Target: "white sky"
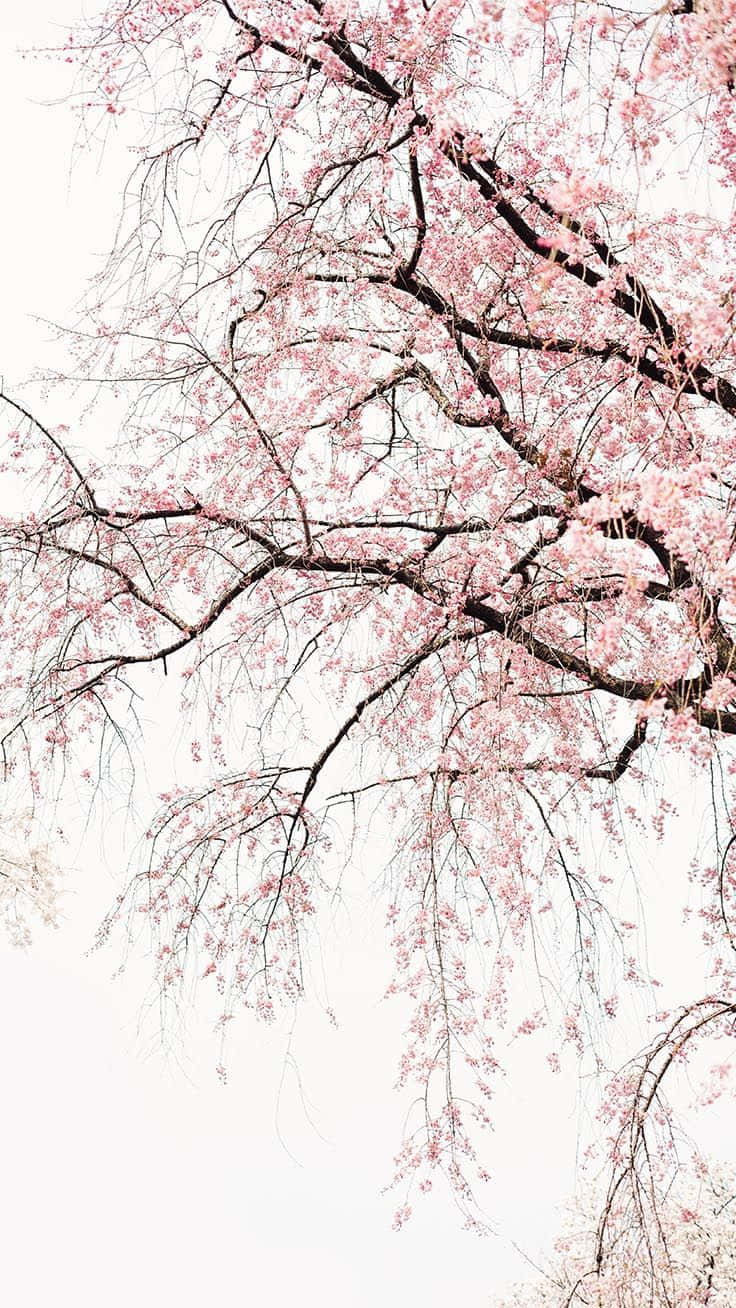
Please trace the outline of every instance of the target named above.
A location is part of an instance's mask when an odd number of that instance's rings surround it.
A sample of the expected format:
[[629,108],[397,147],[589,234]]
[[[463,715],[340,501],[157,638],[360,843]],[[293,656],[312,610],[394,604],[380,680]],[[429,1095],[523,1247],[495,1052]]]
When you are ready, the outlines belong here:
[[[485,1199],[505,1238],[484,1241],[466,1232],[445,1194],[418,1204],[415,1220],[398,1235],[390,1227],[395,1198],[382,1196],[402,1127],[402,1103],[391,1088],[400,1042],[400,1014],[379,1002],[388,967],[379,942],[381,911],[359,902],[331,953],[331,1000],[342,1022],[337,1032],[308,1010],[292,1043],[310,1114],[301,1105],[285,1030],[264,1032],[243,1022],[231,1037],[228,1084],[222,1087],[213,1071],[219,1055],[206,1020],[192,1016],[188,1037],[171,1034],[168,1059],[139,1025],[147,970],[135,958],[124,978],[113,980],[114,951],[84,956],[97,922],[118,889],[106,864],[114,867],[125,832],[113,824],[101,858],[92,832],[61,857],[75,866],[64,927],[57,933],[37,932],[32,953],[15,953],[0,938],[0,1111],[4,1128],[0,1159],[0,1283],[4,1300],[15,1308],[70,1303],[75,1308],[218,1304],[339,1308],[421,1303],[426,1308],[454,1302],[477,1308],[523,1267],[508,1236],[532,1250],[557,1229],[553,1203],[568,1192],[574,1163],[575,1105],[561,1084],[557,1104],[535,1097],[534,1077],[522,1066],[498,1100],[499,1126],[487,1158],[496,1178]],[[79,0],[36,0],[28,12],[6,2],[0,10],[0,157],[5,197],[0,209],[3,292],[0,308],[0,369],[9,387],[47,360],[49,333],[31,315],[65,318],[92,266],[92,255],[108,246],[126,161],[114,152],[104,174],[96,174],[96,160],[81,159],[77,181],[69,170],[75,122],[64,110],[43,107],[64,85],[53,65],[20,59],[15,48],[53,42],[53,27],[80,12]]]

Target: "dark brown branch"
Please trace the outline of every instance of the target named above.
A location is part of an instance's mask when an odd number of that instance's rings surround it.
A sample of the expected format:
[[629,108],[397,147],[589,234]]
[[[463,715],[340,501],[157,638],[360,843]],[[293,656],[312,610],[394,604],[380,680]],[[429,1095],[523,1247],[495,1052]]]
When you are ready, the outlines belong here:
[[609,764],[597,767],[588,771],[586,775],[590,778],[602,779],[614,784],[622,777],[627,770],[635,754],[645,742],[647,731],[647,719],[638,720],[633,731],[614,760]]

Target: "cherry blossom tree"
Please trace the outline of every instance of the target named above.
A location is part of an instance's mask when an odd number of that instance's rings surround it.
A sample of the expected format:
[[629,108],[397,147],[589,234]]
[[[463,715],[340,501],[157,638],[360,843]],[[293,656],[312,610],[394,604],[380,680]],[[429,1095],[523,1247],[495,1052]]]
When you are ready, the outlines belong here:
[[[267,1018],[299,999],[309,978],[308,942],[320,905],[365,864],[350,842],[376,819],[390,824],[392,852],[382,885],[396,968],[391,988],[410,1010],[399,1084],[417,1096],[396,1167],[399,1224],[441,1171],[470,1213],[480,1127],[492,1123],[501,1031],[546,1035],[552,1067],[567,1050],[603,1074],[606,1032],[625,1032],[632,992],[658,1012],[635,926],[621,911],[620,863],[636,825],[663,829],[671,810],[666,770],[684,766],[711,791],[710,855],[697,865],[698,911],[713,961],[702,991],[656,1017],[656,1035],[610,1079],[602,1116],[611,1177],[590,1260],[599,1273],[619,1243],[622,1211],[664,1259],[660,1228],[676,1153],[664,1098],[672,1067],[697,1048],[734,1035],[736,632],[734,238],[736,8],[730,0],[577,4],[562,0],[380,0],[101,0],[97,16],[64,47],[87,134],[100,143],[114,130],[137,152],[114,247],[69,341],[71,377],[121,412],[118,437],[87,439],[54,421],[55,376],[37,401],[5,393],[6,476],[18,479],[20,509],[2,518],[2,732],[5,773],[41,797],[65,773],[93,786],[90,750],[129,739],[142,686],[178,683],[194,781],[166,793],[148,828],[148,850],[102,931],[145,919],[153,935],[160,987],[172,995],[196,977],[219,991],[224,1024],[244,1006]],[[588,856],[591,831],[612,851],[599,866]]]
[[60,922],[62,889],[60,860],[49,847],[48,843],[41,843],[33,812],[9,812],[4,813],[3,844],[0,848],[0,917],[8,937],[15,946],[23,948],[31,943],[31,924],[35,918],[48,926],[58,926]]
[[551,1308],[562,1303],[571,1306],[594,1305],[598,1308],[629,1308],[646,1303],[664,1307],[695,1308],[706,1303],[711,1308],[728,1308],[736,1293],[736,1258],[734,1254],[734,1202],[736,1195],[736,1178],[724,1168],[701,1166],[680,1176],[676,1185],[659,1199],[658,1220],[649,1240],[643,1241],[641,1229],[625,1210],[616,1212],[617,1237],[602,1265],[595,1265],[596,1233],[590,1222],[590,1209],[572,1207],[567,1216],[565,1229],[557,1244],[556,1259],[539,1281],[520,1287],[498,1303],[498,1308]]

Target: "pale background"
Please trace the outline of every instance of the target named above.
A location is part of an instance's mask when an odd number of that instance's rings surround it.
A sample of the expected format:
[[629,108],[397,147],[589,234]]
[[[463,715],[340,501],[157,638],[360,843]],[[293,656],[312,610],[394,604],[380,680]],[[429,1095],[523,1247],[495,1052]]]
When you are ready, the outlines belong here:
[[[500,1234],[493,1240],[468,1234],[444,1192],[418,1204],[414,1221],[398,1235],[390,1229],[395,1199],[380,1192],[390,1177],[405,1108],[391,1088],[401,1036],[401,1013],[379,1001],[390,967],[381,943],[381,910],[367,893],[350,904],[330,945],[330,998],[341,1024],[334,1032],[317,1010],[307,1009],[291,1042],[287,1028],[263,1032],[243,1022],[230,1038],[228,1084],[221,1085],[215,1073],[219,1050],[206,1022],[192,1016],[187,1032],[172,1031],[163,1052],[145,1020],[146,962],[134,956],[125,977],[112,979],[118,958],[112,950],[85,956],[96,925],[119,887],[112,875],[124,868],[125,827],[113,821],[103,845],[95,828],[84,835],[80,821],[79,841],[60,853],[71,870],[64,925],[57,933],[38,930],[32,952],[24,956],[0,941],[0,1294],[14,1308],[72,1304],[77,1308],[219,1304],[339,1308],[452,1303],[481,1308],[507,1280],[526,1271],[514,1241],[533,1253],[552,1237],[557,1224],[555,1205],[573,1186],[577,1108],[570,1082],[535,1095],[535,1070],[514,1054],[514,1074],[497,1100],[499,1127],[485,1154],[495,1180],[481,1197]],[[80,11],[79,0],[37,0],[27,13],[6,1],[0,13],[0,132],[2,299],[0,303],[0,368],[9,390],[47,358],[51,333],[33,315],[64,321],[98,255],[108,249],[127,160],[112,138],[104,171],[92,154],[69,166],[77,125],[62,107],[43,107],[64,92],[63,67],[19,57],[17,48],[49,44]],[[653,872],[663,903],[658,946],[664,960],[679,928],[668,910],[670,880],[684,869],[691,829],[687,821],[673,832]],[[714,1115],[706,1135],[715,1149],[734,1117]],[[153,779],[162,761],[148,760]]]

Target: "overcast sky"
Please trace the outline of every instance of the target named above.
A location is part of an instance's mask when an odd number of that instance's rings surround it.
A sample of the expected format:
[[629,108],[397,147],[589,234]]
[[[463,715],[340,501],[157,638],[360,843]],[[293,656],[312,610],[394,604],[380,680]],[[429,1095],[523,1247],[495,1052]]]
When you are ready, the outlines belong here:
[[[390,1229],[395,1199],[382,1194],[400,1136],[404,1106],[391,1087],[400,1045],[400,1014],[379,1000],[389,968],[380,941],[381,912],[366,889],[340,920],[340,943],[327,941],[330,999],[341,1021],[335,1032],[318,1011],[306,1011],[293,1037],[287,1028],[264,1032],[243,1022],[230,1041],[228,1083],[223,1087],[214,1072],[219,1053],[206,1017],[191,1016],[187,1031],[172,1031],[163,1051],[146,1016],[145,959],[133,956],[127,974],[114,979],[115,950],[86,955],[96,924],[118,889],[114,876],[125,864],[125,828],[119,820],[109,824],[104,848],[96,827],[78,836],[60,856],[71,868],[64,926],[57,932],[38,932],[31,953],[14,952],[0,938],[0,1102],[4,1124],[0,1171],[1,1289],[12,1308],[71,1303],[77,1308],[217,1303],[372,1308],[378,1303],[481,1308],[508,1278],[524,1272],[512,1238],[533,1250],[556,1230],[555,1203],[573,1183],[576,1106],[568,1085],[559,1087],[556,1104],[535,1096],[534,1078],[521,1063],[496,1103],[499,1127],[488,1148],[494,1182],[483,1197],[502,1235],[491,1241],[465,1232],[445,1193],[419,1205],[414,1221],[398,1235]],[[99,173],[97,157],[80,158],[76,178],[69,168],[76,123],[64,110],[43,105],[62,93],[63,79],[53,64],[21,59],[16,48],[53,42],[54,28],[80,11],[76,0],[35,0],[31,11],[0,5],[0,139],[4,200],[0,209],[3,291],[0,313],[1,371],[10,387],[49,358],[50,332],[33,315],[64,321],[111,233],[126,159],[111,144],[110,161]],[[164,758],[148,760],[154,780]]]

